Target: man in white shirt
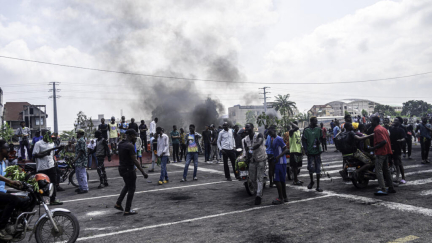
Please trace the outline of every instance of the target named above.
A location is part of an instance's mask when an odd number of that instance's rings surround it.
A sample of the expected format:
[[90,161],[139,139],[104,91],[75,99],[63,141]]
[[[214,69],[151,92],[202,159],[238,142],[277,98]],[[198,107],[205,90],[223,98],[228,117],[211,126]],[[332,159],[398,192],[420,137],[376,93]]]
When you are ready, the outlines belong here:
[[[170,155],[169,149],[170,145],[169,142],[169,138],[165,133],[164,135],[162,128],[157,126],[156,130],[157,142],[157,157],[161,159],[161,172],[160,179],[158,183],[161,185],[169,182],[166,166]],[[157,118],[155,118],[155,119],[157,123]]]
[[88,162],[87,169],[90,170],[91,170],[93,158],[94,160],[94,162],[95,160],[97,165],[97,158],[95,153],[91,153],[94,149],[96,146],[95,140],[91,139],[89,144],[87,145],[88,151]]
[[155,118],[150,124],[150,130],[149,128],[150,135],[151,137],[155,135],[156,133],[156,125],[158,121],[158,118]]
[[238,179],[240,178],[236,172],[235,167],[236,154],[235,151],[235,142],[233,133],[232,129],[229,129],[228,124],[226,121],[223,125],[223,129],[219,134],[217,142],[217,145],[223,156],[225,177],[228,181],[232,181],[230,174],[228,163],[228,158],[230,159],[235,177]]
[[21,127],[20,127],[16,130],[16,134],[19,138],[20,150],[20,155],[23,160],[25,160],[26,159],[25,152],[27,149],[27,152],[29,160],[31,160],[32,156],[30,151],[29,140],[31,133],[30,129],[27,127],[25,127],[25,121],[21,121],[20,123]]
[[[47,130],[42,132],[43,136],[43,139],[37,142],[34,146],[33,155],[36,161],[36,169],[38,173],[42,173],[46,175],[50,178],[51,183],[57,186],[57,173],[53,157],[54,155],[54,150],[57,149],[58,152],[63,149],[63,146],[58,147],[54,149],[54,143],[47,140],[50,138],[51,132]],[[50,205],[61,205],[64,204],[56,199],[56,193],[57,189],[54,185],[54,191],[50,200]]]

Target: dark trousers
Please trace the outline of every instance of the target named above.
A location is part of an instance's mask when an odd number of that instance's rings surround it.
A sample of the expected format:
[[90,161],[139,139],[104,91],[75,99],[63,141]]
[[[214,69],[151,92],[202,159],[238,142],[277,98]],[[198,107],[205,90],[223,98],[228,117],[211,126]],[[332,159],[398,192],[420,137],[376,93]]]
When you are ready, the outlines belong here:
[[408,154],[409,158],[411,156],[412,148],[412,137],[408,137],[407,135],[406,140],[403,147],[403,153],[406,154],[407,152],[407,146],[408,148]]
[[2,214],[0,218],[0,230],[1,230],[5,228],[10,217],[14,209],[20,205],[20,201],[18,197],[7,193],[0,192],[0,205],[5,205],[5,207]]
[[147,137],[145,133],[145,135],[141,134],[140,133],[140,137],[142,141],[142,146],[143,144],[144,150],[147,152],[148,151],[147,146]]
[[134,195],[136,188],[136,178],[137,178],[135,170],[133,168],[129,169],[121,168],[119,166],[119,170],[120,176],[122,176],[125,183],[125,184],[123,188],[117,201],[117,205],[121,206],[123,200],[126,195],[127,194],[128,194],[126,202],[125,212],[130,212],[131,207]]
[[172,144],[173,148],[173,161],[178,161],[176,162],[180,161],[179,156],[179,150],[180,144]]
[[20,144],[20,151],[21,157],[24,161],[26,157],[25,154],[25,149],[27,150],[27,154],[30,161],[32,157],[32,156],[29,145],[29,141],[28,140],[24,140],[19,142]]
[[323,151],[327,151],[327,143],[326,138],[321,138],[322,150]]
[[185,161],[186,159],[186,144],[181,144],[180,147],[180,161],[184,156]]
[[100,180],[100,184],[107,184],[107,177],[104,164],[104,158],[106,157],[99,156],[101,157],[97,157],[97,172],[99,176]]
[[431,144],[431,140],[424,137],[420,137],[420,141],[421,149],[422,160],[426,160],[428,159],[429,151]]
[[[40,173],[44,174],[48,176],[52,184],[53,183],[55,185],[58,185],[57,178],[57,169],[58,168],[54,167],[47,170],[42,170],[37,172]],[[54,202],[56,198],[56,190],[57,190],[56,186],[54,186],[54,188],[53,193],[51,198],[50,196],[50,202]]]
[[236,157],[235,150],[222,150],[226,152],[224,153],[223,154],[224,169],[225,175],[226,178],[230,178],[230,172],[228,164],[228,158],[230,159],[232,166],[235,177],[237,177],[237,174],[235,168],[235,163]]
[[209,143],[204,143],[205,153],[205,161],[209,161],[210,160],[211,148],[211,144]]
[[273,183],[275,167],[275,158],[273,154],[267,154],[267,158],[269,170],[269,175],[270,185],[274,184]]

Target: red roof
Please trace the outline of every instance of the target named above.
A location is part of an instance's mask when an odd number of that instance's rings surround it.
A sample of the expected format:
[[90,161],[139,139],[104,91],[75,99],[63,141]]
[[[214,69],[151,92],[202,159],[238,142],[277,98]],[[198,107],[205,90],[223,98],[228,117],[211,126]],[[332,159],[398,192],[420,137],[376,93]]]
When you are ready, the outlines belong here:
[[24,108],[23,106],[26,105],[31,105],[30,103],[26,102],[6,102],[4,108],[4,120],[7,121],[19,121],[23,120],[21,112],[22,112]]

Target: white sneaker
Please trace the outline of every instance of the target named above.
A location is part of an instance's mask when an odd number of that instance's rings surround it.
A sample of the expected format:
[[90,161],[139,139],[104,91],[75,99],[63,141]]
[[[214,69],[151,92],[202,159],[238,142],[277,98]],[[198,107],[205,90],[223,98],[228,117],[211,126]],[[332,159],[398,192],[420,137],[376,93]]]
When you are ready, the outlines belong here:
[[196,177],[194,177],[193,180],[195,180],[195,181],[199,179]]

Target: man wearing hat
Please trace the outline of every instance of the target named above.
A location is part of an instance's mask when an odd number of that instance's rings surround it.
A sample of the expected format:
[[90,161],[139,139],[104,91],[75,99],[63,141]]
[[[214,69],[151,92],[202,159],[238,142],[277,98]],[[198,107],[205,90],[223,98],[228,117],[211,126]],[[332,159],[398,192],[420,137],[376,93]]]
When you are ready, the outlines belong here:
[[[118,145],[119,157],[119,172],[121,177],[122,175],[125,184],[116,203],[114,207],[115,208],[124,212],[124,216],[132,215],[138,213],[134,210],[131,210],[132,202],[134,195],[136,187],[136,177],[135,167],[143,173],[144,178],[148,178],[148,175],[144,171],[140,165],[137,159],[134,145],[136,142],[138,134],[134,129],[128,129],[125,133],[126,139],[121,141]],[[124,210],[121,203],[125,197],[127,193],[126,207]]]
[[84,137],[85,131],[82,129],[78,129],[77,134],[77,144],[75,147],[76,153],[76,157],[74,161],[75,167],[75,171],[79,187],[76,191],[79,194],[88,193],[89,188],[88,187],[86,170],[87,162],[87,154],[86,143],[84,139]]
[[[57,172],[53,158],[54,154],[54,144],[51,139],[51,132],[48,130],[42,130],[43,139],[37,142],[34,147],[33,152],[33,156],[36,162],[36,169],[38,173],[42,173],[48,176],[53,184],[57,186]],[[56,199],[56,194],[58,188],[54,187],[54,191],[50,200],[50,205],[61,205],[64,204]],[[59,152],[63,147],[61,146],[57,148]]]

